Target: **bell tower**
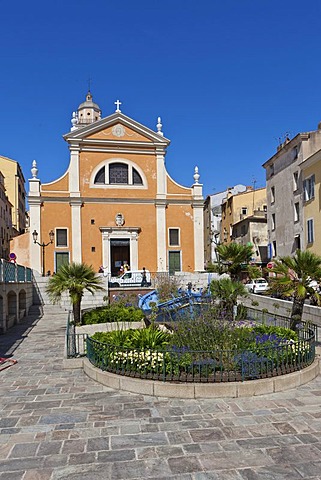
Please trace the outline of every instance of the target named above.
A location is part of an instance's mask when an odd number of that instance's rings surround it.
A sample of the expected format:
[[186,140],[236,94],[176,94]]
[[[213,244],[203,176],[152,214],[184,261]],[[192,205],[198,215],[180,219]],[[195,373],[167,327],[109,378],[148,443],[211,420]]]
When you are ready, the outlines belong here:
[[101,119],[101,110],[98,104],[94,103],[92,95],[89,89],[88,91],[85,102],[81,103],[78,108],[77,113],[74,112],[72,121],[73,127],[79,128],[79,127],[91,124]]

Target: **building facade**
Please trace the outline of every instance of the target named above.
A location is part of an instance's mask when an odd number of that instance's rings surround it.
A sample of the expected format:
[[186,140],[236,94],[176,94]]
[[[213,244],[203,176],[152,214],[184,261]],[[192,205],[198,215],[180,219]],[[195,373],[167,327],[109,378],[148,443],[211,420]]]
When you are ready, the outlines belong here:
[[221,231],[222,209],[222,202],[226,199],[228,194],[234,195],[238,193],[246,191],[246,186],[242,185],[236,185],[236,186],[229,188],[222,192],[220,192],[207,196],[204,203],[204,251],[205,265],[216,263],[218,261],[216,251],[216,247],[221,241]]
[[303,241],[305,249],[310,250],[314,253],[321,256],[321,213],[320,215],[321,196],[320,192],[321,186],[321,149],[300,164],[300,168],[302,173],[302,192],[303,214],[302,221]]
[[261,265],[267,264],[267,247],[268,243],[267,232],[267,206],[266,191],[265,187],[256,190],[251,187],[247,187],[246,191],[233,195],[230,191],[222,204],[222,213],[221,236],[223,243],[235,242],[245,245],[252,245],[253,249],[253,253],[252,262]]
[[[303,186],[302,167],[308,159],[321,149],[321,124],[318,129],[319,130],[298,134],[291,140],[287,138],[278,148],[276,153],[266,162],[263,165],[266,171],[266,178],[268,213],[267,217],[268,225],[269,258],[291,255],[293,255],[297,249],[304,249],[308,246],[304,216],[304,206],[306,203],[303,192]],[[309,175],[307,169],[305,175]]]
[[6,194],[5,181],[3,174],[0,171],[0,258],[7,260],[9,260],[10,246],[10,241],[13,235],[12,220],[12,205],[9,200]]
[[101,118],[101,111],[88,91],[86,99],[73,115],[71,132],[64,136],[70,151],[70,161],[68,169],[62,177],[47,184],[41,183],[35,162],[32,169],[32,177],[29,181],[30,233],[30,264],[40,272],[42,268],[41,248],[32,239],[32,232],[38,232],[40,243],[49,243],[48,232],[54,230],[54,242],[46,247],[46,270],[56,271],[61,264],[72,261],[89,263],[98,271],[100,265],[115,275],[123,263],[128,263],[132,270],[145,268],[153,272],[202,271],[204,266],[203,196],[197,166],[191,174],[192,187],[184,187],[173,180],[166,171],[165,164],[166,150],[170,142],[163,134],[161,122],[159,117],[156,132],[123,114],[117,100],[115,113],[105,118]]
[[12,206],[12,219],[13,235],[18,235],[24,233],[26,228],[26,201],[25,180],[20,166],[18,162],[7,157],[0,156],[0,170],[4,177],[4,182],[6,190],[6,194]]

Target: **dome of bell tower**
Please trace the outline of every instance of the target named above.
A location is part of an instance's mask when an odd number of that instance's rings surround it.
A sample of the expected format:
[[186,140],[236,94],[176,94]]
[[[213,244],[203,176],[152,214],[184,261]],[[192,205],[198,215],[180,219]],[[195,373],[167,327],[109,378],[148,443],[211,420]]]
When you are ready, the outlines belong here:
[[77,111],[78,125],[85,125],[90,124],[101,119],[101,110],[98,104],[94,103],[92,95],[89,89],[86,96],[86,100],[80,104]]

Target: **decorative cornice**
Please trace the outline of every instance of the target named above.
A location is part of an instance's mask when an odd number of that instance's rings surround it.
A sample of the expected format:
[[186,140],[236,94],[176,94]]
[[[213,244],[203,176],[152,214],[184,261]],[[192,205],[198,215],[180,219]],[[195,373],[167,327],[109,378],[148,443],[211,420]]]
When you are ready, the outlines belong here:
[[110,227],[108,226],[104,227],[102,226],[98,229],[102,232],[108,233],[119,232],[120,232],[141,233],[141,227],[133,227],[119,226],[121,227],[116,226]]
[[[162,199],[148,198],[117,198],[113,197],[109,198],[103,197],[91,197],[93,198],[85,197],[56,197],[44,196],[35,198],[41,203],[69,203],[73,202],[79,204],[79,203],[86,204],[151,204],[156,206],[167,205],[189,205],[197,207],[204,206],[204,200],[183,199],[174,199],[166,198]],[[32,201],[35,197],[31,197]],[[28,200],[30,204],[30,202],[28,196]]]

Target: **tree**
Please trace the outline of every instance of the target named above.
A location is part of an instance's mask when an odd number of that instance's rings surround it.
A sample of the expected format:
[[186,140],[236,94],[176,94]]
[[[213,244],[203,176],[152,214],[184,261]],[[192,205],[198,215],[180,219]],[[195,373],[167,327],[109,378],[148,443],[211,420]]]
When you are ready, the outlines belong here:
[[248,245],[242,245],[235,242],[232,242],[228,244],[221,244],[217,246],[216,251],[219,256],[221,267],[230,273],[233,279],[238,279],[242,270],[242,265],[248,264],[251,259],[253,255],[253,251],[252,246]]
[[63,293],[68,291],[73,308],[74,320],[76,324],[81,324],[81,302],[85,289],[94,295],[94,291],[103,290],[105,288],[101,285],[102,279],[98,277],[92,267],[82,263],[72,263],[63,265],[60,267],[56,274],[50,277],[46,290],[52,303],[58,303],[60,300]]
[[286,256],[274,261],[274,266],[270,271],[277,275],[270,279],[270,292],[275,293],[282,292],[282,297],[289,297],[293,298],[293,302],[291,314],[291,321],[290,328],[296,331],[298,323],[302,320],[303,309],[306,298],[310,295],[314,297],[320,305],[321,296],[314,290],[312,281],[320,282],[321,276],[321,257],[309,251],[305,251],[297,250],[294,256]]
[[238,281],[234,281],[229,278],[225,277],[217,280],[212,280],[210,287],[211,293],[213,297],[219,299],[220,303],[220,309],[225,311],[228,318],[233,320],[234,316],[234,308],[237,304],[238,297],[243,296],[247,296],[248,292],[242,283]]

